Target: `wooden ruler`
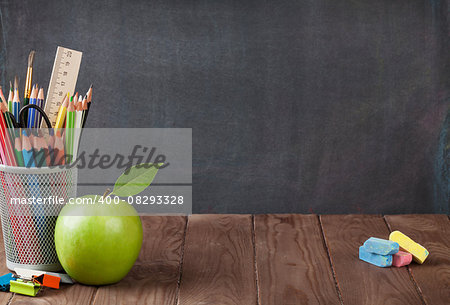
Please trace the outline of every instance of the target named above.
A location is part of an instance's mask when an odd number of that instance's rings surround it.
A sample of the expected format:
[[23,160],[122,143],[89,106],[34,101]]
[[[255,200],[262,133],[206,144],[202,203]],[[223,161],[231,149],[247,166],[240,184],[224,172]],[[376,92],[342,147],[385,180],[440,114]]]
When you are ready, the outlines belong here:
[[[82,57],[82,52],[58,46],[49,85],[45,106],[45,111],[51,122],[53,127],[55,126],[57,117],[58,111],[65,95],[68,93],[72,96],[75,89]],[[44,119],[41,124],[41,127],[47,128]]]

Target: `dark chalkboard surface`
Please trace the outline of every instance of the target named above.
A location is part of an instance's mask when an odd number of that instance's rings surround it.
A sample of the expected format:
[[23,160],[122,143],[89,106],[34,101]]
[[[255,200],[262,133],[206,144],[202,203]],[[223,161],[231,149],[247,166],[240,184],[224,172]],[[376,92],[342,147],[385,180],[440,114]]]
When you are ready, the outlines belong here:
[[263,1],[11,1],[0,3],[1,33],[0,83],[5,87],[15,74],[25,77],[27,54],[32,49],[36,50],[34,79],[47,88],[57,45],[84,51],[78,86],[83,91],[92,81],[95,86],[95,107],[89,116],[88,127],[187,127],[193,130],[193,188],[194,212],[218,213],[302,212],[339,213],[404,213],[449,212],[449,137],[444,123],[449,105],[449,26],[447,1],[392,0],[370,1],[301,0]]

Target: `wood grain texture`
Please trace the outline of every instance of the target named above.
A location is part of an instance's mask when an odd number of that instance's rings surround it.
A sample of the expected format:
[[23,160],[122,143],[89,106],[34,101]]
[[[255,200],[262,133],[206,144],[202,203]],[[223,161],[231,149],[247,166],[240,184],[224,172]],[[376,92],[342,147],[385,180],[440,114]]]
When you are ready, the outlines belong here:
[[[0,275],[3,275],[11,272],[6,266],[6,257],[4,243],[2,228],[2,226],[0,226]],[[10,300],[13,295],[12,293],[6,292],[0,292],[0,304],[7,304]]]
[[162,304],[173,305],[176,303],[176,299],[180,270],[180,265],[186,224],[187,218],[183,216],[146,216],[141,218],[144,230],[144,241],[140,255],[135,265],[130,272],[123,280],[116,284],[108,286],[99,287],[93,304]]
[[97,288],[98,287],[92,286],[87,286],[78,284],[74,285],[62,284],[59,290],[47,288],[39,292],[41,293],[36,297],[31,297],[23,295],[18,294],[14,294],[14,295],[10,304],[22,304],[24,305],[29,304],[48,305],[59,304],[63,305],[68,304],[90,304]]
[[449,304],[450,300],[450,224],[447,215],[393,215],[391,216],[385,216],[387,222],[392,230],[398,230],[409,236],[415,241],[424,246],[430,253],[425,262],[421,265],[414,263],[410,265],[411,274],[419,287],[427,304],[439,305]]
[[301,304],[340,304],[327,252],[324,243],[317,215],[288,215],[255,215],[255,239],[259,297],[260,303],[265,305],[290,304],[294,305]]
[[250,215],[193,215],[189,217],[186,237],[179,296],[179,305],[209,305],[213,304],[230,305],[240,304],[245,305],[252,305],[257,303],[256,280],[254,265],[254,251],[252,239],[252,219]]
[[382,217],[373,215],[325,215],[320,217],[326,242],[335,274],[344,304],[369,305],[406,304],[424,304],[412,281],[406,268],[380,268],[362,261],[358,257],[359,247],[371,236],[388,239],[389,231]]

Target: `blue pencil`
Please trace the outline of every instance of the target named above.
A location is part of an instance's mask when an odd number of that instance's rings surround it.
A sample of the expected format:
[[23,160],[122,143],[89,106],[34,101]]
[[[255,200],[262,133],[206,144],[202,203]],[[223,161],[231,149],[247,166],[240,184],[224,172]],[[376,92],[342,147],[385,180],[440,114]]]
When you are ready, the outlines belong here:
[[[34,128],[36,124],[37,119],[36,117],[37,113],[36,109],[32,108],[33,109],[28,110],[28,114],[27,127],[30,128]],[[30,95],[29,104],[37,105],[37,89],[35,85],[34,84]]]
[[24,165],[29,168],[32,167],[36,167],[36,166],[33,154],[33,149],[28,135],[25,129],[22,132],[22,153],[24,161]]

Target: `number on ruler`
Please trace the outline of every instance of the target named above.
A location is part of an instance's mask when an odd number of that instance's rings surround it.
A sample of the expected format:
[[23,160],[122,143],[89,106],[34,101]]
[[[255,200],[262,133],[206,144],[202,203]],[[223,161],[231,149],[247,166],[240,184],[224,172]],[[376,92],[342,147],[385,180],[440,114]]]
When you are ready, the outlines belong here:
[[75,88],[76,82],[78,75],[82,54],[81,52],[60,47],[58,47],[49,86],[49,92],[52,92],[47,97],[47,103],[46,101],[45,111],[49,114],[49,118],[53,126],[55,125],[56,119],[60,106],[62,103],[61,99],[68,92],[72,94]]

